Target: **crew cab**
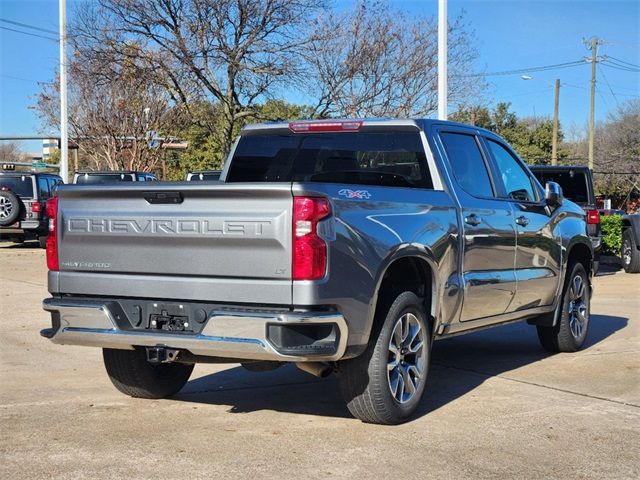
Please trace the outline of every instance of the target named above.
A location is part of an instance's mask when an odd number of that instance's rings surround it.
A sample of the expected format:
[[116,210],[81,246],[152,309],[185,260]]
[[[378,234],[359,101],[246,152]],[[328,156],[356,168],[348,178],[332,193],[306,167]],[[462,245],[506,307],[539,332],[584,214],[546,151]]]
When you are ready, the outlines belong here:
[[44,300],[44,309],[51,313],[51,326],[40,333],[55,343],[101,347],[108,375],[117,389],[133,397],[162,398],[176,394],[187,382],[196,362],[241,362],[247,369],[262,370],[288,363],[319,376],[337,372],[349,411],[362,421],[392,425],[408,419],[418,406],[426,385],[432,341],[524,319],[536,326],[541,345],[549,351],[577,351],[584,343],[588,332],[593,250],[583,209],[563,197],[561,188],[551,181],[543,188],[505,140],[486,130],[451,122],[416,119],[353,119],[246,125],[225,164],[220,182],[191,182],[62,187],[49,204],[52,242],[47,246],[48,286],[51,297]]
[[44,249],[48,232],[48,217],[45,210],[45,202],[54,195],[57,188],[62,182],[61,176],[48,173],[14,172],[0,172],[0,240],[9,240],[19,244],[27,240],[37,240]]
[[76,171],[74,174],[73,184],[101,184],[123,182],[144,182],[157,181],[155,174],[148,172],[140,172],[124,170],[120,171],[93,171],[88,170],[84,171]]

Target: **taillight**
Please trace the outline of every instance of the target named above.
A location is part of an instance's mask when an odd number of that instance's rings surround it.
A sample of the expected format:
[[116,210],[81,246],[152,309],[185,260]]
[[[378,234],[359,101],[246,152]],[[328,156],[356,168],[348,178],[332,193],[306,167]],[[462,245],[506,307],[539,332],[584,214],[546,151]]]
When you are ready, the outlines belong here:
[[590,224],[599,224],[600,222],[600,214],[598,210],[591,210],[587,211],[587,223]]
[[40,213],[41,211],[41,205],[39,202],[35,202],[31,204],[31,208],[32,212],[36,213]]
[[363,123],[362,121],[300,121],[298,122],[293,122],[289,123],[289,129],[295,133],[318,132],[359,131]]
[[329,215],[331,211],[329,202],[326,198],[312,197],[293,197],[293,218],[292,222],[293,232],[292,280],[314,280],[321,279],[325,275],[327,263],[327,244],[317,233],[318,222]]
[[47,265],[49,270],[57,271],[59,270],[58,247],[57,235],[58,205],[58,197],[54,197],[46,201],[46,212],[49,218],[48,233],[46,241],[46,251]]

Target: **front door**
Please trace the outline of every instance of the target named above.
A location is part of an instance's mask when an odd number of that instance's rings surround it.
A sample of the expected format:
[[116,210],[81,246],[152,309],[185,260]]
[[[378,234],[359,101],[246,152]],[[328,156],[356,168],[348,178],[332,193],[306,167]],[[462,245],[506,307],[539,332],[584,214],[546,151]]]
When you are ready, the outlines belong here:
[[456,185],[456,191],[462,214],[463,254],[462,263],[463,267],[464,297],[460,320],[465,321],[500,315],[506,312],[516,292],[516,280],[514,270],[516,235],[510,202],[498,198],[496,189],[490,174],[487,160],[483,155],[478,138],[473,131],[463,129],[447,130],[442,129],[439,135],[453,172],[452,180]]
[[515,271],[517,282],[517,291],[509,310],[514,311],[552,304],[556,296],[560,272],[561,252],[560,242],[554,236],[551,212],[545,204],[541,190],[537,185],[533,177],[524,167],[521,162],[507,146],[495,139],[485,138],[484,142],[490,155],[494,161],[500,181],[498,188],[500,195],[512,204],[517,236]]

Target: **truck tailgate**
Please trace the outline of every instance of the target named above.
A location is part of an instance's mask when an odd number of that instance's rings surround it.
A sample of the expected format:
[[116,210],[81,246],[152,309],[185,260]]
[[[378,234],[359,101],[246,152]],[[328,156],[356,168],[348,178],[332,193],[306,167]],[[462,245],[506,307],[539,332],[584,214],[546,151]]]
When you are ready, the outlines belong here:
[[[231,284],[239,279],[273,281],[283,290],[277,297],[290,299],[291,279],[291,220],[292,198],[290,185],[214,184],[155,183],[151,184],[117,184],[99,187],[69,186],[59,189],[59,256],[61,277],[66,272],[91,272],[126,280],[127,274],[133,277],[149,276],[149,283],[156,276],[166,282],[168,276],[228,279]],[[225,301],[225,294],[222,290],[205,299]]]

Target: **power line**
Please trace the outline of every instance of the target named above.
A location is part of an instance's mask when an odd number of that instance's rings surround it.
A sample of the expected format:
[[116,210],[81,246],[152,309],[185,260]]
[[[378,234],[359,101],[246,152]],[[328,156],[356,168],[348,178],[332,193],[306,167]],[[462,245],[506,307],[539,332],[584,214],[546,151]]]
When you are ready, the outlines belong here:
[[2,22],[10,24],[17,26],[51,34],[58,35],[59,31],[50,30],[40,27],[28,24],[18,22],[6,19],[0,18],[0,22]]
[[53,82],[44,81],[20,77],[9,75],[4,74],[0,74],[0,78],[1,77],[12,79],[15,80],[31,82],[41,84],[53,84]]
[[613,91],[605,74],[604,73],[603,69],[600,69],[599,72],[605,81],[609,90],[615,101],[618,106],[620,105],[620,103],[616,95]]
[[514,75],[518,74],[551,70],[574,67],[587,64],[586,60],[575,61],[549,65],[532,67],[510,70],[486,73],[480,73],[457,75],[452,75],[452,77],[480,77],[495,76]]
[[0,25],[0,29],[1,29],[18,33],[35,37],[46,39],[51,41],[58,42],[58,39],[37,34],[23,31],[3,26]]
[[626,64],[632,67],[636,68],[640,68],[640,65],[631,63],[617,58],[609,55],[607,55],[607,59],[608,58],[615,61],[619,63]]

